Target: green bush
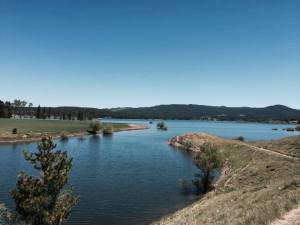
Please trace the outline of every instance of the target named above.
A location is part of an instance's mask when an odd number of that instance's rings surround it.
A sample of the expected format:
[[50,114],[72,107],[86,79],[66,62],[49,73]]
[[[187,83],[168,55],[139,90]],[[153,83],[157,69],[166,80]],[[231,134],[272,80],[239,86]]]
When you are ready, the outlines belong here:
[[98,121],[92,121],[89,126],[90,129],[89,132],[95,134],[100,131],[100,130],[102,126],[102,124]]
[[18,132],[17,128],[13,128],[12,130],[12,134],[17,134]]
[[288,128],[285,130],[291,132],[297,130],[294,128]]
[[160,121],[162,122],[157,123],[157,129],[163,130],[167,130],[168,129],[164,122],[165,121]]
[[40,175],[36,177],[29,175],[22,171],[18,178],[17,187],[10,192],[16,204],[16,211],[22,220],[32,225],[62,225],[70,214],[72,208],[78,203],[79,199],[73,196],[71,191],[63,188],[67,183],[72,164],[72,159],[68,158],[67,151],[55,151],[56,146],[51,137],[47,136],[42,138],[42,140],[38,146],[38,151],[35,153],[24,151],[24,156],[27,161],[31,163],[34,169],[38,170]]
[[103,135],[112,135],[113,133],[113,127],[111,125],[108,125],[104,126],[102,133],[103,131]]
[[217,147],[211,144],[206,144],[194,157],[194,161],[197,166],[201,171],[201,175],[200,180],[197,181],[198,187],[202,189],[204,193],[205,193],[213,189],[213,178],[214,178],[213,174],[216,170],[220,169],[223,165],[223,158]]
[[236,140],[244,142],[245,140],[246,139],[242,136],[238,136],[238,137],[232,139],[235,140]]

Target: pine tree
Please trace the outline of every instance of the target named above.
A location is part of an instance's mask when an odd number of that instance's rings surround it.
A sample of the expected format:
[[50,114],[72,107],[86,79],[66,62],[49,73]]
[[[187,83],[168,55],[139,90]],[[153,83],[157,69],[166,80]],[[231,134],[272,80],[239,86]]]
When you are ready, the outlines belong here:
[[47,117],[46,113],[46,109],[47,108],[43,107],[42,116],[43,119],[46,119],[46,115]]
[[72,114],[70,113],[68,113],[68,120],[71,120],[72,118]]
[[38,105],[36,113],[36,118],[39,119],[41,118],[41,109],[40,105]]
[[66,190],[62,191],[63,187],[67,184],[68,178],[72,165],[72,159],[68,158],[66,151],[54,151],[56,146],[51,137],[43,137],[41,143],[39,143],[37,153],[30,153],[25,151],[24,154],[25,159],[31,163],[35,169],[37,169],[40,173],[39,177],[34,177],[29,175],[24,172],[21,172],[15,189],[10,192],[15,201],[16,205],[16,211],[22,220],[33,225],[62,225],[68,217],[72,209],[79,201],[78,197],[72,196],[71,190]]
[[51,108],[49,106],[47,114],[47,118],[50,119],[51,117]]
[[7,116],[6,114],[7,118],[11,118],[12,116],[12,112],[11,103],[8,101],[6,101],[5,106],[6,104],[7,112]]
[[77,120],[81,120],[79,121],[83,120],[83,113],[80,111],[78,111],[77,118]]
[[6,118],[5,111],[5,106],[4,102],[0,100],[0,118]]

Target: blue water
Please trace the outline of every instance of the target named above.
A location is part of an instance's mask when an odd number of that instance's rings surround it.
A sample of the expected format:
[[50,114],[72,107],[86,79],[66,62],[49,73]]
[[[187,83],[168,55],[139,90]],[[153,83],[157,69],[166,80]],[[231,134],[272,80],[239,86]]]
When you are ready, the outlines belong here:
[[[58,149],[66,149],[70,156],[74,158],[72,171],[69,183],[73,186],[74,193],[81,197],[80,203],[75,207],[67,224],[72,225],[82,224],[95,225],[111,225],[148,224],[166,214],[181,208],[198,199],[198,196],[181,194],[179,183],[181,179],[192,179],[197,170],[188,154],[172,148],[166,143],[169,138],[188,132],[206,132],[228,138],[244,136],[247,141],[277,139],[286,136],[300,134],[299,132],[288,132],[281,130],[291,125],[278,125],[247,123],[223,122],[181,121],[166,121],[169,131],[158,131],[155,127],[155,122],[151,125],[147,121],[139,120],[113,120],[113,122],[140,123],[152,126],[147,130],[122,132],[115,133],[112,137],[96,137],[88,136],[85,140],[81,141],[76,138],[71,138],[66,142],[57,141]],[[13,209],[14,205],[8,193],[15,185],[17,176],[21,170],[33,172],[30,166],[23,158],[22,149],[36,150],[36,143],[31,144],[0,145],[0,201],[5,203]],[[278,127],[279,131],[272,131],[272,127]]]

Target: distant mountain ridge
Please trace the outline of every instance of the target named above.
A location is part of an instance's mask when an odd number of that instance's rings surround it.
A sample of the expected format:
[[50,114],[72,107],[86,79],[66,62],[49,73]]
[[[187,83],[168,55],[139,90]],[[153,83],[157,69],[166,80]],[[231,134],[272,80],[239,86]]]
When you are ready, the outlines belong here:
[[[79,114],[88,119],[109,117],[113,118],[136,119],[168,119],[203,120],[240,121],[263,122],[274,122],[278,121],[283,122],[300,121],[300,110],[290,108],[283,105],[275,105],[261,108],[243,107],[212,106],[191,104],[187,105],[183,104],[172,104],[168,105],[160,105],[148,107],[140,107],[134,108],[128,107],[108,108],[102,109],[87,107],[61,106],[62,107],[41,107],[42,114],[47,114],[46,118],[52,117],[59,118],[77,119]],[[23,107],[17,110],[21,111],[21,115],[28,115],[35,116],[38,107]]]
[[189,105],[179,104],[172,104],[168,105],[160,105],[149,107],[127,108],[120,108],[117,110],[109,110],[105,112],[110,114],[106,116],[109,116],[119,118],[129,118],[158,119],[204,119],[227,120],[259,121],[277,120],[284,121],[296,120],[300,120],[300,110],[290,108],[286,106],[282,105],[275,105],[262,108],[242,107],[211,106],[190,104]]

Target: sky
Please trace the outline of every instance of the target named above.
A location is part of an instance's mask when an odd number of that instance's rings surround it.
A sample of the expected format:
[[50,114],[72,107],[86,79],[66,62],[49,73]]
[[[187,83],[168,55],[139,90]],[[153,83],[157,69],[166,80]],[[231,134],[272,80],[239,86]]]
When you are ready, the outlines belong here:
[[84,106],[101,108],[149,106],[163,104],[192,104],[261,107],[280,103],[300,110],[300,1],[295,0],[121,0],[7,0],[0,0],[0,100],[23,99],[36,105],[49,106]]

